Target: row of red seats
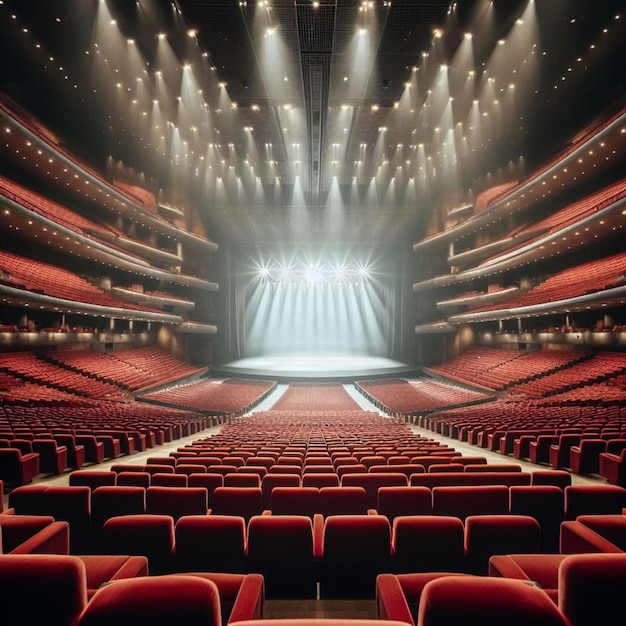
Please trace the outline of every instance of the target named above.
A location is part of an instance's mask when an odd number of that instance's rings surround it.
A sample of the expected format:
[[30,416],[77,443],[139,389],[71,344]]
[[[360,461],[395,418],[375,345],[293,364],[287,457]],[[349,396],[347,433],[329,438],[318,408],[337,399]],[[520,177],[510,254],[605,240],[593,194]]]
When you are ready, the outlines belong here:
[[53,265],[4,251],[0,261],[0,268],[5,274],[5,280],[17,288],[42,293],[51,297],[112,308],[134,310],[144,312],[158,312],[157,309],[112,298],[109,294],[99,289],[83,278],[59,266]]
[[118,385],[110,382],[105,382],[48,362],[39,358],[36,354],[29,352],[0,353],[0,366],[4,371],[12,373],[25,379],[30,380],[68,392],[93,398],[127,400],[131,397]]
[[[554,234],[587,218],[607,207],[618,202],[626,196],[626,178],[603,188],[558,210],[550,215],[540,220],[513,230],[506,234],[506,238],[523,237],[523,243],[506,249],[506,254],[509,255],[517,249],[525,248],[534,242]],[[485,261],[485,265],[499,261],[499,254]],[[528,235],[536,234],[529,240]]]
[[77,556],[60,554],[11,554],[0,556],[0,599],[7,624],[39,624],[44,614],[46,623],[51,626],[94,626],[105,623],[123,626],[139,623],[149,623],[155,626],[176,623],[185,618],[184,623],[190,626],[221,626],[241,620],[260,619],[264,600],[263,577],[257,574],[248,575],[195,573],[187,575],[147,576],[148,566],[146,558],[118,555]]
[[591,626],[620,623],[623,612],[622,592],[626,579],[626,556],[611,554],[576,554],[570,555],[540,555],[530,554],[495,556],[490,559],[489,577],[464,576],[443,572],[436,573],[384,574],[377,578],[377,604],[380,619],[415,625],[464,623],[471,624],[525,626],[529,624],[541,624],[553,626]]
[[291,383],[285,393],[272,406],[273,411],[302,411],[314,406],[318,410],[344,410],[348,411],[359,410],[359,405],[346,391],[342,385],[336,384],[295,384]]
[[536,518],[544,533],[542,541],[545,549],[553,551],[558,548],[557,533],[561,521],[583,514],[617,513],[626,505],[626,489],[612,485],[580,486],[550,484],[543,475],[531,480],[530,474],[480,474],[482,480],[465,482],[448,474],[449,481],[430,481],[408,485],[406,479],[381,480],[371,484],[360,475],[345,475],[339,487],[299,486],[298,481],[285,479],[285,475],[266,475],[262,487],[226,486],[223,476],[203,473],[180,476],[188,480],[188,487],[175,487],[166,480],[157,484],[156,478],[176,475],[162,473],[154,466],[153,483],[147,488],[121,478],[131,477],[133,473],[100,472],[96,475],[80,472],[72,474],[70,487],[48,487],[44,484],[14,488],[9,497],[9,505],[19,514],[51,515],[69,522],[74,531],[72,537],[76,549],[93,549],[100,528],[109,517],[147,512],[168,515],[176,519],[184,515],[232,515],[248,519],[265,511],[279,514],[316,515],[366,514],[375,511],[391,520],[408,515],[446,515],[464,519],[471,515],[498,514],[524,514]]
[[[70,368],[90,376],[94,376],[127,389],[135,390],[140,388],[164,383],[170,380],[201,373],[205,369],[191,366],[176,358],[162,350],[151,348],[144,352],[144,348],[122,351],[121,355],[114,353],[104,353],[83,348],[79,349],[60,348],[45,353],[45,358],[59,364],[65,368]],[[134,364],[133,361],[144,363],[143,367]],[[148,354],[152,358],[146,358]]]
[[246,383],[229,381],[217,381],[209,380],[181,386],[152,393],[145,395],[146,399],[181,407],[187,407],[199,410],[207,410],[229,414],[240,414],[257,405],[277,384],[272,381],[246,381]]
[[589,293],[611,288],[623,282],[624,267],[626,260],[626,253],[619,253],[562,270],[548,278],[527,292],[515,299],[497,303],[484,307],[473,309],[472,312],[492,311],[543,304],[583,296]]
[[359,381],[356,385],[358,390],[377,407],[389,413],[413,413],[426,411],[447,406],[467,404],[486,399],[490,396],[479,392],[461,388],[439,382],[417,379],[419,380],[401,380]]

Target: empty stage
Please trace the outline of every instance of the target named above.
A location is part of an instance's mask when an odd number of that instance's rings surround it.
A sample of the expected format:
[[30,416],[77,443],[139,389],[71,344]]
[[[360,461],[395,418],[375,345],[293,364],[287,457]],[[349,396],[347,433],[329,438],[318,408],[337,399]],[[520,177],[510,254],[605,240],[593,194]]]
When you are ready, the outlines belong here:
[[276,380],[280,382],[297,381],[328,382],[332,381],[343,382],[352,382],[358,379],[404,377],[417,373],[417,367],[389,358],[363,355],[328,353],[318,353],[314,354],[278,354],[245,358],[212,368],[212,376],[255,378]]

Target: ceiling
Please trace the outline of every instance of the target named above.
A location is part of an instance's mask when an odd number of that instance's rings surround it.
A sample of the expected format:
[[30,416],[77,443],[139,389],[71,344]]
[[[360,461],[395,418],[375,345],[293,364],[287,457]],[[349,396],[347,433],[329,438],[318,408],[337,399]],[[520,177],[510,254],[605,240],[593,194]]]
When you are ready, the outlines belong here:
[[179,0],[174,4],[168,0],[3,0],[0,4],[0,89],[40,117],[79,155],[102,169],[111,155],[180,203],[196,201],[206,214],[209,233],[217,242],[407,242],[419,237],[432,210],[443,203],[463,205],[486,182],[516,176],[555,153],[589,119],[624,97],[625,1],[591,3],[587,0],[396,0]]

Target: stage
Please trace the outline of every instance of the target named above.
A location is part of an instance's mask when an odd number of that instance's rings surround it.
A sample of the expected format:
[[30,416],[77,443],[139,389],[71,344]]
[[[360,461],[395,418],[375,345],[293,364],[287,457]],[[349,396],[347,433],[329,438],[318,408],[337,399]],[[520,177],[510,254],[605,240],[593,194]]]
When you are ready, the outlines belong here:
[[380,378],[409,377],[417,375],[420,369],[415,366],[388,358],[353,354],[321,353],[303,354],[289,353],[245,358],[212,368],[212,377],[236,377],[275,380],[279,382],[337,382],[348,383],[363,379]]

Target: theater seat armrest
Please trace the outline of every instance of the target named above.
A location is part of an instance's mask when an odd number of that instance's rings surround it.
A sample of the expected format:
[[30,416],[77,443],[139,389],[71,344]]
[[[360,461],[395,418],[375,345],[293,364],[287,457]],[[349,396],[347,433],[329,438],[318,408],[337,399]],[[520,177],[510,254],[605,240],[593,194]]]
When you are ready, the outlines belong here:
[[10,554],[46,554],[69,555],[69,526],[68,522],[62,521],[51,523],[14,549]]
[[414,626],[414,621],[404,594],[397,577],[392,574],[381,574],[377,576],[376,587],[376,593],[378,616],[379,620],[391,620],[403,622]]
[[258,574],[249,574],[245,576],[238,593],[230,616],[228,622],[242,621],[253,619],[261,619],[263,606],[264,594],[264,580],[262,575]]
[[264,509],[262,512],[262,516],[270,516],[272,515],[272,511],[269,509]]
[[15,515],[15,508],[8,508],[1,512],[0,515]]
[[370,515],[378,515],[378,511],[377,510],[372,508],[373,509],[367,509],[367,514]]
[[576,521],[565,521],[561,523],[560,542],[560,554],[601,553],[624,553],[619,548],[596,532]]
[[321,560],[323,553],[324,522],[323,514],[318,513],[314,515],[313,522],[313,547],[314,559]]
[[529,581],[530,580],[522,568],[511,558],[507,555],[496,555],[489,558],[489,576],[494,577],[499,577]]

